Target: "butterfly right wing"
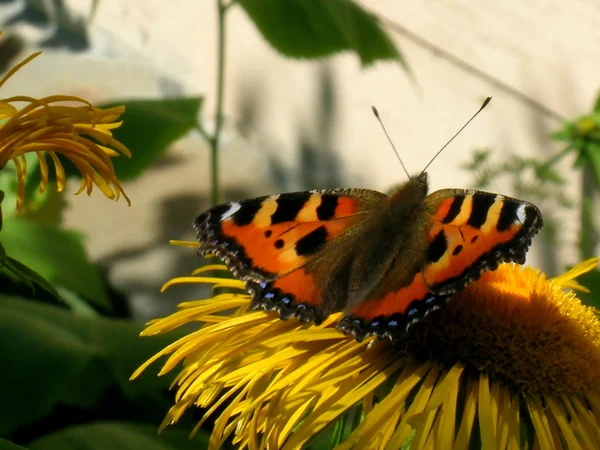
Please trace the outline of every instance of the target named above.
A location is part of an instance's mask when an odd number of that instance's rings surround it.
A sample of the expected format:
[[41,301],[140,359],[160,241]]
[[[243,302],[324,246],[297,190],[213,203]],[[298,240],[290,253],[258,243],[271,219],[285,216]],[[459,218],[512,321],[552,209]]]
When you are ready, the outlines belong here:
[[430,290],[440,295],[452,294],[461,290],[469,283],[479,278],[485,270],[495,270],[500,263],[507,262],[525,263],[525,257],[533,238],[543,228],[543,218],[538,208],[529,202],[493,193],[474,190],[452,189],[444,189],[434,193],[427,198],[427,211],[433,220],[429,232],[429,244],[427,258],[423,270],[423,277]]
[[[377,287],[349,310],[338,326],[344,331],[354,335],[359,340],[369,335],[386,336],[395,341],[414,323],[420,321],[430,312],[446,302],[449,297],[480,277],[485,270],[493,270],[502,262],[524,263],[526,253],[533,237],[543,226],[542,216],[538,208],[531,203],[500,195],[475,190],[445,189],[436,192],[427,197],[421,224],[418,228],[425,232],[422,248],[425,252],[410,260],[410,254],[404,253],[404,258],[396,260]],[[402,273],[410,274],[409,279],[398,285]]]
[[349,257],[355,242],[359,241],[369,221],[369,216],[381,208],[385,195],[375,191],[356,189],[309,191],[256,198],[214,207],[200,215],[194,223],[200,245],[199,254],[214,254],[224,262],[237,278],[242,280],[253,297],[252,307],[279,311],[282,318],[296,316],[302,320],[318,322],[338,308],[344,294],[343,261]]

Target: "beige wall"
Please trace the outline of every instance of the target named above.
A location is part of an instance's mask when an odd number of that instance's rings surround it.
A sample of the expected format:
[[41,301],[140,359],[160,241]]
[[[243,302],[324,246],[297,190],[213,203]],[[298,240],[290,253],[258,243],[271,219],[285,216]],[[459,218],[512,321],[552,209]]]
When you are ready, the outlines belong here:
[[[380,63],[364,70],[352,54],[340,54],[323,63],[283,59],[268,46],[240,8],[234,8],[228,18],[227,63],[225,112],[227,124],[222,155],[224,184],[237,192],[268,193],[278,187],[268,180],[268,156],[277,158],[293,172],[297,166],[297,147],[299,128],[316,138],[318,75],[325,63],[333,71],[336,93],[336,112],[331,147],[339,154],[345,185],[384,190],[406,178],[369,107],[376,104],[408,169],[416,173],[490,94],[494,98],[491,104],[432,165],[429,171],[432,188],[471,187],[471,176],[460,168],[475,148],[490,147],[498,160],[508,152],[544,157],[560,149],[546,138],[560,124],[487,80],[468,72],[401,35],[391,32],[408,62],[418,84],[416,89],[398,64]],[[393,2],[389,0],[363,1],[363,5],[401,24],[415,34],[567,118],[590,111],[600,82],[600,3],[587,0],[564,2],[553,0],[523,2],[514,0],[462,1],[438,0]],[[216,52],[216,13],[213,1],[172,1],[146,0],[131,1],[102,0],[90,33],[93,49],[85,58],[66,55],[58,70],[53,61],[26,68],[32,75],[46,64],[52,74],[43,89],[64,89],[96,99],[181,93],[207,96],[202,120],[212,124],[215,96]],[[166,269],[185,250],[169,248],[165,238],[194,238],[189,223],[207,204],[201,198],[209,188],[207,148],[197,135],[190,135],[171,149],[168,159],[137,181],[125,186],[135,205],[111,204],[100,196],[71,199],[65,223],[88,233],[90,251],[94,258],[115,263],[111,277],[126,290],[137,284],[153,289],[169,276],[191,270],[197,260],[192,255],[176,269]],[[574,212],[560,212],[561,231],[557,248],[558,268],[575,261],[574,245],[578,231]],[[256,121],[242,136],[237,126],[243,100],[257,91],[261,101]],[[560,166],[575,200],[579,181],[568,160]],[[66,4],[84,15],[90,9],[91,0],[66,0]],[[287,188],[302,188],[301,182],[292,180]],[[496,189],[507,195],[506,186],[499,182]],[[529,261],[541,263],[539,250]],[[111,259],[117,251],[128,250],[128,254]],[[73,74],[88,70],[94,78]],[[172,222],[164,224],[165,214]]]

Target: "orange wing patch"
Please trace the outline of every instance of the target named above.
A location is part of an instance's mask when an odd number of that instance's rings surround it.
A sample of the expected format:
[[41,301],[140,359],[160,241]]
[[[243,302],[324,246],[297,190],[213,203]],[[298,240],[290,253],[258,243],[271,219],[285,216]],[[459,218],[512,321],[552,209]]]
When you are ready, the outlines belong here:
[[370,321],[380,316],[390,317],[396,314],[406,314],[413,302],[424,300],[429,293],[429,290],[425,283],[421,273],[417,273],[414,278],[411,284],[395,292],[390,292],[382,298],[368,299],[362,302],[351,311],[352,315],[359,317],[365,320]]
[[300,268],[278,279],[273,283],[273,287],[291,295],[296,299],[296,302],[317,306],[321,304],[322,300],[320,291],[315,284],[313,276],[305,271],[304,269]]
[[328,241],[334,239],[352,223],[352,219],[347,217],[327,223],[314,222],[302,223],[286,222],[262,228],[256,226],[252,223],[244,227],[237,226],[233,220],[227,220],[222,223],[222,235],[240,244],[250,265],[257,270],[279,276],[290,272],[304,265],[311,255],[322,249]]
[[343,332],[352,334],[360,342],[368,335],[375,335],[381,338],[388,337],[394,343],[398,342],[411,325],[421,320],[433,311],[437,310],[447,300],[448,296],[438,296],[431,293],[423,278],[423,274],[419,272],[414,277],[411,284],[397,291],[391,292],[381,298],[374,298],[363,301],[341,320],[338,326]]

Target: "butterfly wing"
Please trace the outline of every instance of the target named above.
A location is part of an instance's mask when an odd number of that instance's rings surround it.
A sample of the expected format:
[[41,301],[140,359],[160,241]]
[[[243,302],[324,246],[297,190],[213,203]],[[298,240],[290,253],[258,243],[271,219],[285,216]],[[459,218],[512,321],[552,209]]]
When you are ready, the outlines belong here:
[[386,196],[380,192],[358,189],[341,189],[335,190],[310,191],[262,197],[215,207],[201,214],[194,223],[200,245],[199,254],[214,254],[222,260],[236,277],[244,281],[253,298],[253,307],[279,311],[282,318],[295,316],[307,321],[312,320],[318,322],[332,312],[342,300],[339,296],[343,289],[334,289],[341,273],[335,268],[347,258],[353,246],[368,222],[369,215],[381,208],[382,201]]
[[[359,341],[370,334],[389,337],[394,341],[412,324],[423,319],[430,312],[438,308],[452,295],[461,290],[469,283],[479,278],[483,271],[493,270],[502,262],[524,263],[526,253],[533,237],[543,226],[541,213],[534,204],[495,194],[471,190],[448,189],[438,191],[427,197],[424,206],[425,210],[417,227],[421,234],[416,240],[422,239],[423,254],[419,255],[421,262],[413,261],[409,267],[406,263],[406,255],[400,254],[375,288],[348,311],[339,326],[343,331],[354,334]],[[405,280],[399,285],[398,279]],[[407,273],[408,277],[400,276]]]
[[525,263],[525,256],[533,237],[543,226],[542,214],[536,206],[528,202],[492,193],[470,190],[447,189],[438,191],[429,196],[426,201],[426,208],[431,217],[431,225],[429,229],[427,255],[423,270],[423,278],[430,291],[440,295],[449,295],[461,290],[469,283],[479,278],[482,272],[496,269],[501,262],[515,262],[521,264]]

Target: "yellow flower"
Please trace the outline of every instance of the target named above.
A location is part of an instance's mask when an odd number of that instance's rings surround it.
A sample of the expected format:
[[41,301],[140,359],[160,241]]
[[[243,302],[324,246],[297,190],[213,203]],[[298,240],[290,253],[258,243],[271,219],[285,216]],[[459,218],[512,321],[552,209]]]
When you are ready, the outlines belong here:
[[[444,309],[430,313],[424,321],[413,325],[400,347],[372,338],[359,343],[334,328],[340,314],[332,315],[320,326],[280,320],[276,314],[249,310],[250,297],[243,293],[220,293],[209,299],[182,303],[178,312],[150,323],[141,335],[148,336],[162,333],[192,322],[200,323],[199,329],[174,342],[137,370],[133,379],[161,356],[169,355],[160,373],[165,374],[181,364],[175,401],[160,429],[177,421],[190,406],[205,408],[203,420],[216,414],[209,447],[217,448],[230,438],[240,448],[298,449],[307,445],[319,433],[330,431],[337,449],[398,449],[411,440],[411,449],[516,449],[596,449],[600,440],[600,321],[594,309],[582,305],[579,299],[565,288],[580,288],[574,278],[596,267],[598,259],[588,260],[560,277],[550,280],[537,270],[505,263],[453,297]],[[180,283],[212,284],[214,288],[244,289],[242,282],[203,276],[207,270],[224,270],[222,266],[208,266],[189,277],[171,280],[164,288]],[[348,422],[355,422],[348,433],[340,432]]]
[[[95,184],[108,198],[117,199],[122,195],[128,200],[115,174],[111,158],[123,154],[131,158],[129,150],[122,144],[112,137],[111,130],[119,127],[122,122],[117,122],[120,115],[124,113],[124,106],[102,109],[93,107],[90,103],[78,97],[63,95],[54,95],[39,99],[23,96],[0,99],[0,171],[12,160],[16,168],[18,182],[17,201],[17,212],[22,208],[25,194],[25,183],[27,167],[25,154],[33,152],[39,157],[41,174],[40,193],[43,193],[48,184],[48,164],[44,154],[50,155],[55,167],[58,192],[63,191],[65,183],[65,172],[58,155],[64,156],[74,164],[83,177],[78,194],[85,190],[89,196]],[[0,88],[20,68],[40,54],[36,53],[30,56],[7,73],[0,81]],[[26,104],[18,110],[14,104]]]

